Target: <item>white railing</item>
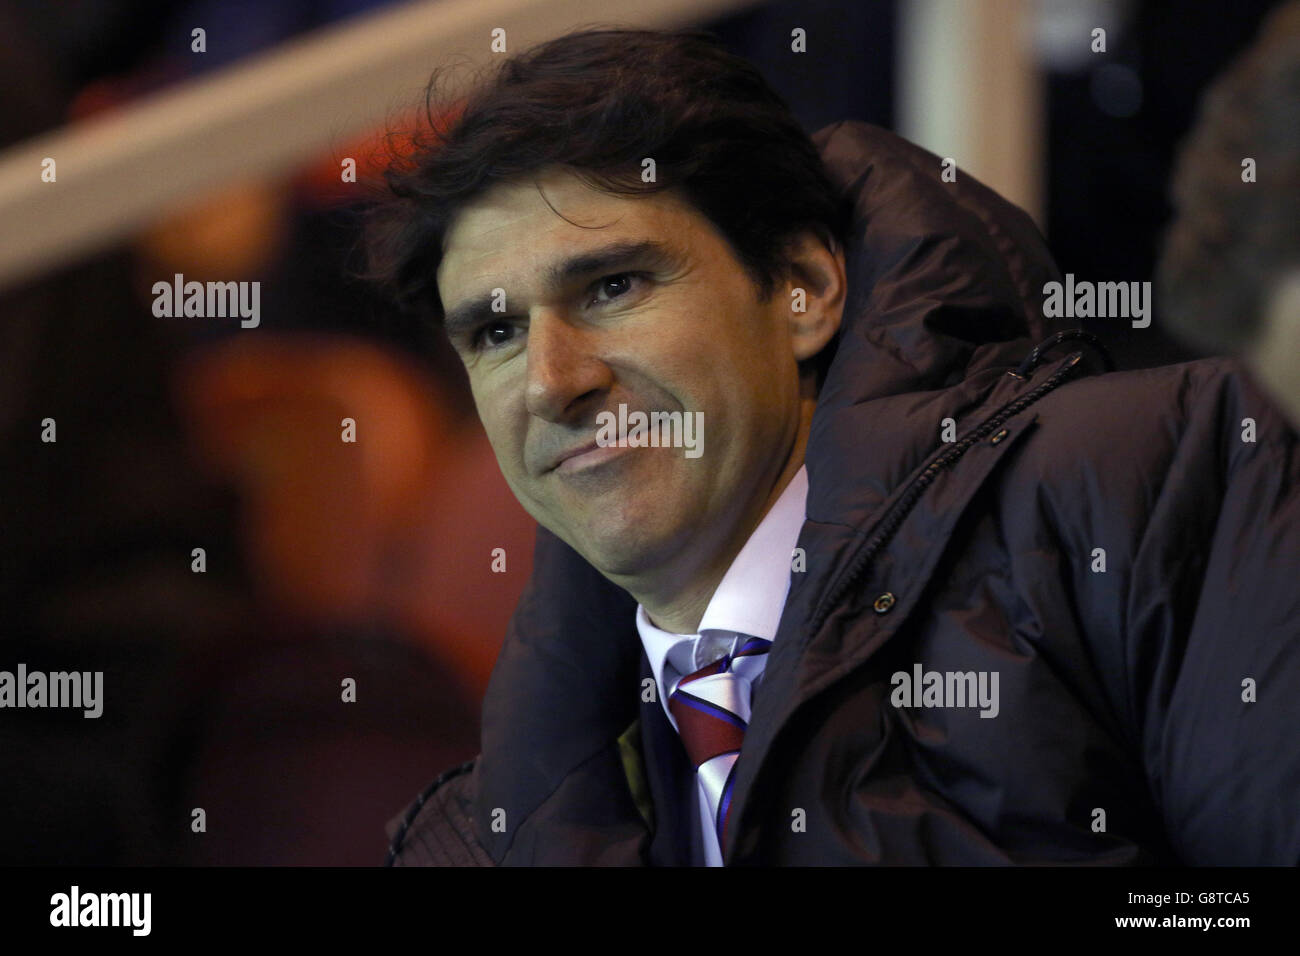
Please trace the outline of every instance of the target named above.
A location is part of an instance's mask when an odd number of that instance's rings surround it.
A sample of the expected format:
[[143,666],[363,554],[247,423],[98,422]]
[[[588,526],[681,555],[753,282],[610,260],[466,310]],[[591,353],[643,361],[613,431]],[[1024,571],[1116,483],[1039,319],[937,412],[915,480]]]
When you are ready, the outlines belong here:
[[[505,29],[506,55],[584,25],[667,28],[703,22],[753,0],[437,0],[407,4],[336,24],[225,69],[136,102],[119,111],[82,122],[20,144],[0,154],[0,289],[33,277],[121,240],[166,212],[233,181],[281,175],[389,121],[398,111],[417,105],[433,67],[455,61],[452,82],[492,59],[492,30]],[[42,162],[54,158],[57,181],[42,182]]]

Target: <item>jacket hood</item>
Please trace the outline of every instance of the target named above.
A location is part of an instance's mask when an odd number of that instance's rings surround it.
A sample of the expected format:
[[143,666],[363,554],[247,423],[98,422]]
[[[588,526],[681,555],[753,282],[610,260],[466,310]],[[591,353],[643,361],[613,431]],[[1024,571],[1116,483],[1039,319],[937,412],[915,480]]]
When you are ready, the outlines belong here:
[[984,369],[1017,364],[1032,345],[1067,326],[1042,316],[1042,285],[1061,277],[1037,228],[1025,213],[958,169],[956,182],[942,182],[940,158],[882,128],[850,120],[827,127],[813,135],[831,177],[854,205],[853,235],[845,256],[849,290],[836,354],[818,401],[819,409],[854,404],[875,398],[948,387]]
[[[806,457],[809,473],[808,521],[843,531],[823,538],[832,552],[850,539],[894,488],[939,441],[940,420],[975,405],[1001,371],[1018,363],[1036,343],[1059,329],[1041,315],[1041,288],[1060,275],[1030,217],[958,169],[956,182],[942,182],[940,158],[877,126],[843,121],[813,135],[833,180],[854,204],[853,236],[846,253],[849,295],[814,417]],[[597,757],[638,716],[642,651],[634,620],[636,603],[554,535],[539,527],[533,573],[512,620],[484,701],[481,756],[476,766],[480,836],[495,859],[501,860],[525,819],[583,763]],[[513,815],[505,832],[494,832],[488,815],[497,807]],[[833,553],[817,563],[834,569]]]
[[[1043,284],[1062,278],[1040,233],[1028,215],[958,168],[955,182],[943,182],[941,158],[885,129],[848,120],[825,128],[813,135],[832,180],[853,204],[852,235],[846,253],[847,299],[833,358],[818,397],[807,453],[810,484],[807,515],[812,519],[836,524],[871,511],[906,474],[917,457],[934,449],[942,419],[976,401],[988,371],[1017,365],[1036,344],[1071,323],[1042,316]],[[861,458],[866,447],[878,461],[860,460],[845,468],[847,458]],[[944,390],[963,383],[955,395]]]

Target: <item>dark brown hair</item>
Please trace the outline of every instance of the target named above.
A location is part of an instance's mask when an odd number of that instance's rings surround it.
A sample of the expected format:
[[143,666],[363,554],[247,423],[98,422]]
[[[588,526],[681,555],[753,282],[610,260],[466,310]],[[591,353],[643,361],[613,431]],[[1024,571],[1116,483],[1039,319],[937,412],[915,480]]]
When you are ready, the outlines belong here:
[[[785,243],[803,229],[812,229],[832,250],[846,245],[851,208],[829,180],[815,146],[784,103],[751,64],[727,52],[711,34],[695,30],[669,32],[593,29],[564,35],[505,60],[469,96],[456,119],[437,122],[433,95],[440,76],[436,71],[426,92],[425,127],[416,133],[414,151],[388,168],[385,176],[391,197],[373,210],[366,230],[370,277],[383,284],[401,307],[443,320],[436,278],[446,232],[459,209],[497,183],[518,180],[552,165],[568,167],[590,186],[615,194],[633,195],[673,188],[722,233],[765,300],[787,268]],[[655,160],[656,182],[642,182],[642,160]]]

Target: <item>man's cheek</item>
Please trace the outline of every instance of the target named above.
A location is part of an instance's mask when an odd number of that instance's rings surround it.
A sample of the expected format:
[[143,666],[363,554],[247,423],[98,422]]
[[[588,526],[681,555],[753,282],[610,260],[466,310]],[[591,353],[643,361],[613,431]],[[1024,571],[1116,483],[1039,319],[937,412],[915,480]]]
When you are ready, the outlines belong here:
[[491,418],[480,415],[481,423],[500,470],[518,497],[520,483],[526,480],[527,474],[523,457],[523,443],[516,440],[512,432]]

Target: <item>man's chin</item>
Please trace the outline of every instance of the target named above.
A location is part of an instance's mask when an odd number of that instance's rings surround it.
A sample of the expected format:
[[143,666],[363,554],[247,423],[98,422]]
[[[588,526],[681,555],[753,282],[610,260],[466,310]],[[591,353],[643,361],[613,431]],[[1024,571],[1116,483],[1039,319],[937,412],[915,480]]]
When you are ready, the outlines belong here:
[[609,522],[598,527],[583,529],[570,544],[597,570],[609,579],[635,577],[652,573],[666,562],[673,550],[671,535],[657,534],[643,522]]

